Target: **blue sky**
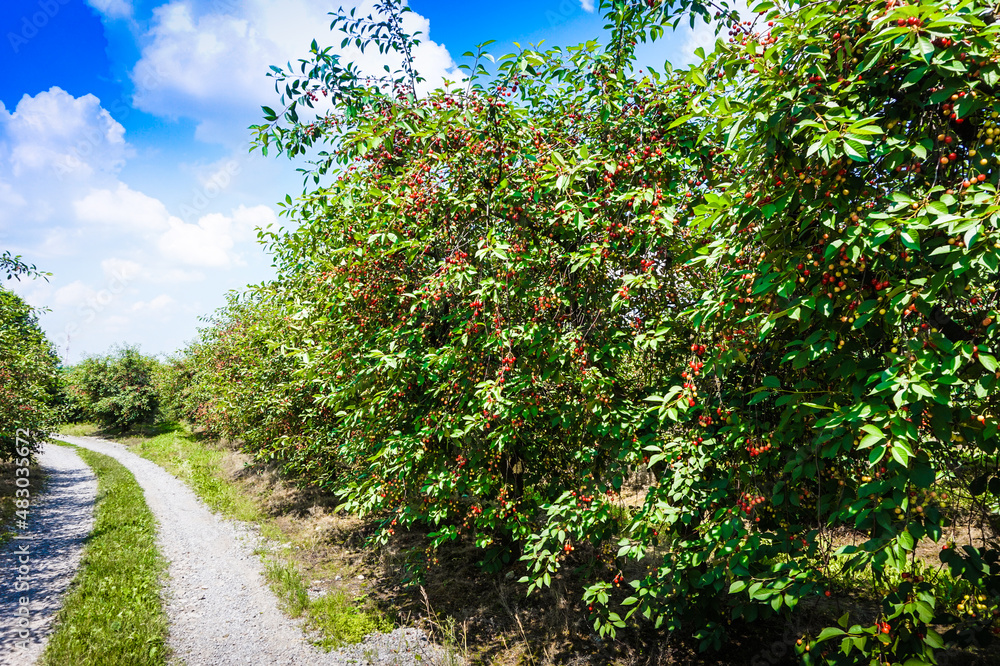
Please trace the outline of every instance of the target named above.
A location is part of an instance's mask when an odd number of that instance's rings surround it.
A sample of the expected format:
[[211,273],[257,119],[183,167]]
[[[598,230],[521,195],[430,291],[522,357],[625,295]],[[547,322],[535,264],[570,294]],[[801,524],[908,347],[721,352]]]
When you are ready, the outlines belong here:
[[[301,181],[289,161],[248,154],[249,125],[259,121],[260,105],[274,105],[274,92],[265,74],[267,67],[302,57],[312,39],[338,45],[326,15],[336,4],[303,0],[4,0],[0,17],[0,207],[0,250],[8,249],[54,275],[48,280],[8,284],[36,306],[48,309],[41,322],[68,364],[121,343],[139,344],[145,353],[170,354],[195,337],[200,318],[223,304],[226,291],[269,279],[271,262],[256,241],[256,228],[278,223],[276,202],[301,190]],[[517,0],[500,3],[464,3],[411,0],[412,22],[426,34],[416,62],[429,81],[455,76],[463,53],[492,38],[495,55],[513,50],[513,42],[569,45],[601,36],[602,19],[590,0]],[[710,29],[682,30],[642,52],[645,63],[684,62],[696,46],[712,42]],[[373,67],[376,56],[347,53]],[[358,0],[366,10],[372,0]]]

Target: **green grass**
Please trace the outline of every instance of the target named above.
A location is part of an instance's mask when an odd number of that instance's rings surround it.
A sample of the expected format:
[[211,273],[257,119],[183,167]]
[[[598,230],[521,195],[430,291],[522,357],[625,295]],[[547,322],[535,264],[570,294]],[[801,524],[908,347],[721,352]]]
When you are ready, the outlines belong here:
[[57,432],[61,434],[73,436],[97,436],[100,432],[100,427],[92,423],[67,423],[59,426]]
[[55,631],[42,658],[42,663],[51,666],[117,666],[164,665],[167,656],[166,639],[168,627],[160,596],[160,578],[164,575],[165,565],[155,546],[155,520],[145,502],[141,488],[128,470],[112,458],[75,446],[78,453],[94,471],[98,480],[94,527],[86,542],[79,570],[70,587],[56,621]]
[[375,632],[389,632],[394,626],[382,615],[364,608],[363,599],[351,599],[342,590],[335,590],[315,599],[310,599],[304,579],[292,563],[274,560],[265,560],[265,575],[274,591],[290,615],[298,617],[304,614],[307,619],[307,627],[320,635],[316,645],[328,651],[339,646],[360,642],[368,635]]

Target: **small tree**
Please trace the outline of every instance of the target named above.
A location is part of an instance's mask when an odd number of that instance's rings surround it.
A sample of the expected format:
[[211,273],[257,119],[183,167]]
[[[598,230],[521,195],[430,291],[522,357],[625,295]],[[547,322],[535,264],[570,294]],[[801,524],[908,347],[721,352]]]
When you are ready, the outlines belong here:
[[150,423],[157,416],[159,399],[154,384],[154,373],[159,363],[155,358],[143,356],[137,347],[125,346],[112,350],[108,355],[85,358],[74,370],[73,377],[76,386],[85,399],[87,415],[103,426],[124,431],[136,425]]
[[6,459],[14,456],[15,450],[25,446],[33,452],[53,429],[56,421],[56,411],[53,406],[57,390],[57,367],[58,359],[53,346],[46,338],[38,324],[36,311],[15,294],[0,286],[0,458]]

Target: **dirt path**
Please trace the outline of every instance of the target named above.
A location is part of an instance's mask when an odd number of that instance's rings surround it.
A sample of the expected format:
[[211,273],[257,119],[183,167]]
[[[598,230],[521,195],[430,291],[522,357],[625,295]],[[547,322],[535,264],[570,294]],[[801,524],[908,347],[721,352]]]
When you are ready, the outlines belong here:
[[[26,529],[16,529],[16,534],[31,538],[11,540],[0,549],[0,649],[0,665],[23,666],[33,663],[42,653],[51,631],[55,614],[61,606],[62,598],[78,567],[83,544],[93,525],[93,509],[97,487],[96,477],[91,470],[71,448],[45,444],[37,460],[48,477],[45,493],[31,499]],[[26,646],[22,644],[19,609],[21,597],[28,597],[29,633]],[[28,583],[28,590],[17,590],[19,582]],[[35,483],[27,488],[33,493]]]
[[166,599],[166,608],[170,623],[169,644],[178,660],[189,665],[258,664],[433,664],[442,661],[423,634],[413,629],[400,629],[386,635],[374,635],[361,644],[339,652],[323,653],[305,641],[301,625],[283,614],[263,578],[261,561],[253,552],[253,538],[245,529],[212,513],[185,484],[155,464],[136,455],[119,444],[90,437],[59,436],[66,441],[115,458],[134,474],[159,525],[156,543],[169,564]]

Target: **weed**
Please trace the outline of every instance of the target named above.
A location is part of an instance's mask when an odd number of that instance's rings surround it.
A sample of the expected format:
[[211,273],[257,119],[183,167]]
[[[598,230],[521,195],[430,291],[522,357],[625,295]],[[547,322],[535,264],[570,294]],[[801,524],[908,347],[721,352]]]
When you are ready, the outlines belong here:
[[343,590],[333,590],[327,594],[310,601],[308,612],[308,626],[317,631],[322,638],[316,643],[326,651],[342,645],[357,643],[372,633],[392,631],[393,627],[392,623],[380,613],[366,608],[365,597],[350,598]]
[[307,587],[302,577],[292,564],[269,559],[265,563],[265,577],[289,614],[294,617],[300,617],[305,610],[309,608],[309,599]]
[[265,561],[265,576],[286,609],[293,617],[306,616],[308,628],[318,634],[317,645],[327,651],[343,645],[360,642],[370,633],[390,631],[393,627],[390,622],[378,613],[366,609],[363,596],[352,599],[342,590],[335,589],[315,599],[310,599],[304,579],[292,563],[270,559]]
[[[466,623],[458,624],[453,617],[447,616],[442,619],[433,609],[426,591],[422,585],[420,589],[426,610],[426,619],[430,623],[432,632],[444,650],[442,666],[462,666],[468,662],[468,629]],[[461,638],[457,631],[461,625]]]

